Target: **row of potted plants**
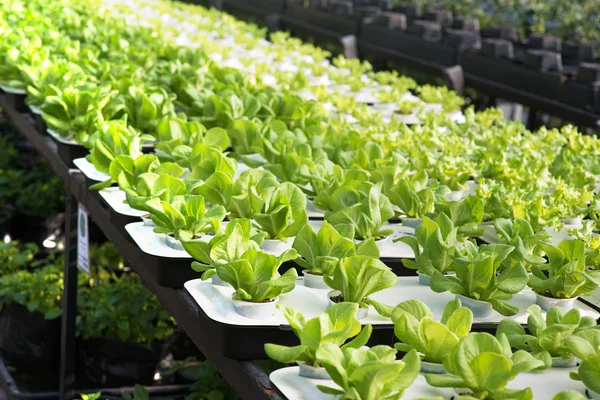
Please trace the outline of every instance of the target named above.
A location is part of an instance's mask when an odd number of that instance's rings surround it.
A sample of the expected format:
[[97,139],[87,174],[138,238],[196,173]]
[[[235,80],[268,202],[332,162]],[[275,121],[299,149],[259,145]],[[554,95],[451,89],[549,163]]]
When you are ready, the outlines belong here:
[[[508,319],[501,322],[495,334],[470,332],[473,315],[469,309],[461,306],[459,299],[447,304],[440,322],[436,321],[428,307],[420,301],[410,300],[397,304],[392,313],[397,343],[392,347],[381,345],[370,348],[365,347],[373,328],[369,325],[362,327],[355,317],[357,308],[355,304],[341,303],[333,306],[320,316],[307,321],[302,315],[290,307],[282,310],[300,342],[297,346],[289,347],[265,343],[265,350],[270,357],[282,363],[298,363],[300,377],[321,380],[333,380],[337,386],[317,385],[318,389],[327,394],[339,395],[343,398],[365,399],[376,393],[376,398],[384,398],[394,393],[400,398],[421,372],[432,387],[454,388],[458,394],[480,399],[493,399],[505,397],[520,399],[532,398],[535,393],[531,388],[506,388],[507,384],[520,373],[560,368],[585,384],[591,397],[596,396],[597,383],[592,377],[597,355],[598,332],[596,321],[590,317],[581,316],[578,310],[567,311],[553,306],[544,317],[539,306],[531,305],[526,332],[520,324]],[[399,365],[396,360],[396,351],[406,354]],[[375,373],[369,380],[365,371],[387,371]],[[569,395],[574,399],[585,398],[582,393]],[[562,390],[554,386],[555,394]],[[303,381],[307,385],[312,385],[311,381]],[[580,362],[577,373],[573,372]]]

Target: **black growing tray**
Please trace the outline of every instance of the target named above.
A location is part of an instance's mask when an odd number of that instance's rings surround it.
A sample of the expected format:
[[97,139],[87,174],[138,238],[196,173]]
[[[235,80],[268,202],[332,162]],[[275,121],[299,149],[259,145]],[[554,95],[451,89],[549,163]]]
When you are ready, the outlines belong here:
[[282,14],[284,12],[286,4],[286,0],[223,0],[222,6],[222,10],[246,20],[249,16],[262,19],[270,15]]
[[201,273],[195,271],[191,268],[192,258],[175,258],[157,257],[145,253],[140,250],[140,262],[147,267],[150,273],[160,286],[172,288],[182,288],[185,282],[191,280],[201,278]]
[[465,72],[502,83],[508,86],[539,95],[550,99],[557,100],[561,89],[562,81],[562,75],[559,73],[545,73],[530,69],[509,60],[497,59],[483,56],[470,52],[465,52],[460,54],[460,64],[463,68]]
[[83,146],[79,145],[72,145],[63,143],[50,136],[57,148],[57,152],[59,156],[69,167],[73,167],[73,160],[78,158],[82,158],[86,156],[90,151]]
[[360,39],[362,43],[367,45],[367,48],[361,48],[364,46],[359,46],[359,50],[369,52],[368,44],[372,44],[393,51],[406,54],[439,64],[450,66],[457,64],[457,52],[455,48],[438,42],[431,42],[395,29],[391,29],[373,24],[363,23],[361,27]]
[[4,97],[6,105],[11,108],[18,112],[24,112],[28,110],[27,106],[25,104],[26,94],[17,94],[5,92],[0,89],[0,91]]
[[289,4],[284,14],[286,17],[307,23],[336,33],[342,35],[358,34],[359,24],[357,20],[351,17],[343,16],[317,9],[309,8],[296,4]]

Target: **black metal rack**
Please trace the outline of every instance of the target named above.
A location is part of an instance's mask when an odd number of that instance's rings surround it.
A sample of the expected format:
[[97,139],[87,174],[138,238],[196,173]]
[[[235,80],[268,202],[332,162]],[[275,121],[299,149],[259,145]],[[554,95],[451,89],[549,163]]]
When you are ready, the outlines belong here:
[[31,115],[17,111],[8,104],[4,95],[0,95],[0,107],[16,129],[30,141],[35,149],[46,161],[55,173],[67,186],[65,241],[66,248],[61,339],[60,388],[59,398],[66,400],[74,399],[75,361],[75,328],[77,285],[77,224],[78,204],[82,204],[86,209],[89,217],[115,246],[121,255],[155,295],[208,360],[212,363],[242,399],[255,400],[267,399],[278,400],[282,399],[271,384],[267,375],[253,361],[239,361],[228,358],[223,355],[221,343],[223,339],[212,324],[205,322],[201,309],[188,293],[181,289],[174,289],[161,286],[157,283],[148,267],[140,261],[140,250],[130,239],[123,226],[117,226],[111,220],[109,211],[96,193],[88,190],[84,176],[76,169],[70,169],[59,155],[55,144],[50,137],[37,131]]

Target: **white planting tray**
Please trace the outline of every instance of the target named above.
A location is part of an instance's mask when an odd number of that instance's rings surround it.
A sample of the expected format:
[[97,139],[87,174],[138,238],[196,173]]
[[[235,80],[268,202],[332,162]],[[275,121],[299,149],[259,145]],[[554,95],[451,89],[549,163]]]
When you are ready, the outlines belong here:
[[[162,234],[158,234],[153,231],[154,227],[152,226],[147,226],[142,222],[136,222],[125,225],[125,228],[138,246],[144,253],[157,257],[172,258],[192,258],[185,250],[176,250],[170,247],[166,243],[166,235]],[[204,236],[209,241],[211,237]]]
[[6,93],[20,95],[26,95],[27,93],[25,89],[18,88],[14,88],[6,86],[0,84],[0,88]]
[[[323,380],[306,378],[299,376],[299,366],[279,369],[271,373],[269,377],[271,381],[288,400],[336,400],[336,396],[325,394],[318,389],[317,385],[339,388],[332,380]],[[410,387],[407,388],[402,399],[429,398],[442,397],[449,400],[454,394],[453,389],[430,387],[423,376],[419,375]]]
[[79,158],[73,160],[74,165],[89,179],[94,181],[103,182],[111,178],[109,174],[102,172],[98,171],[92,163],[91,163],[85,158]]
[[42,111],[39,106],[30,105],[28,106],[32,113],[38,115],[42,115],[43,112]]
[[[552,368],[545,371],[522,373],[508,383],[507,388],[520,389],[531,387],[535,399],[551,400],[554,395],[563,390],[573,390],[585,395],[585,387],[582,382],[572,380],[568,374],[577,368]],[[316,386],[320,385],[339,388],[333,381],[303,378],[298,375],[299,366],[279,369],[270,374],[270,380],[288,400],[336,400],[335,396],[322,393]],[[402,398],[407,399],[441,397],[448,400],[456,395],[453,389],[429,387],[423,375],[419,375],[410,387],[406,391]]]
[[[377,245],[380,251],[380,257],[383,258],[399,259],[406,258],[415,258],[414,252],[410,246],[402,242],[398,242],[394,243],[393,240],[403,236],[414,236],[415,229],[403,226],[400,224],[391,224],[387,223],[383,225],[383,229],[390,228],[394,230],[393,234],[382,240],[376,242]],[[316,232],[323,226],[323,221],[315,220],[310,220],[309,223]]]
[[135,209],[131,207],[125,202],[126,196],[125,192],[121,190],[117,187],[110,187],[99,191],[100,195],[109,206],[117,213],[123,215],[129,216],[140,217],[146,213],[146,212]]
[[[231,296],[234,291],[232,288],[213,285],[210,281],[195,279],[185,283],[184,287],[201,307],[208,317],[215,321],[226,324],[244,326],[272,326],[289,325],[279,309],[273,317],[262,320],[249,319],[240,315],[234,310]],[[437,320],[441,319],[445,306],[456,297],[449,292],[435,293],[427,286],[419,285],[417,277],[399,277],[398,282],[395,286],[376,293],[368,297],[382,303],[393,306],[403,301],[414,299],[424,302],[431,310]],[[296,287],[290,292],[280,296],[279,305],[293,307],[303,314],[307,320],[318,316],[328,308],[329,302],[327,295],[330,289],[316,289],[308,288],[303,285],[303,279],[301,276],[296,283]],[[525,290],[515,296],[509,303],[520,307],[521,312],[512,318],[520,323],[526,323],[528,315],[526,311],[528,306],[535,303],[535,294],[530,290]],[[368,316],[360,322],[364,324],[381,325],[392,325],[390,320],[377,314],[374,309],[370,307]],[[494,311],[489,317],[473,319],[477,323],[496,323],[506,318]],[[600,315],[578,301],[577,305],[583,314],[597,319]]]
[[73,139],[67,139],[63,137],[53,130],[49,128],[48,127],[47,132],[48,134],[60,143],[68,145],[81,146],[80,144]]

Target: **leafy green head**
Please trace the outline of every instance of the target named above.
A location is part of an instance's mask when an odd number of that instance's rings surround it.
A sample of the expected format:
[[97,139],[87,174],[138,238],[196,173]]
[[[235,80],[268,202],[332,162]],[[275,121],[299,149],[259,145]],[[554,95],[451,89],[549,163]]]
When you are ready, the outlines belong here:
[[231,197],[227,209],[234,218],[247,218],[252,219],[255,213],[259,213],[265,206],[265,201],[263,197],[265,192],[272,191],[279,185],[277,178],[271,173],[267,171],[255,169],[251,169],[243,172],[233,184],[231,192]]
[[586,267],[586,254],[584,242],[580,240],[565,240],[557,246],[540,242],[539,245],[546,254],[549,260],[548,264],[531,266],[532,275],[529,280],[529,286],[538,293],[545,296],[555,298],[572,298],[580,296],[591,295],[600,283],[600,271],[588,270]]
[[512,246],[497,244],[478,247],[470,241],[465,241],[465,255],[455,257],[454,264],[455,276],[444,275],[438,272],[434,274],[431,280],[431,289],[438,293],[447,291],[481,301],[489,302],[496,311],[503,315],[509,316],[517,313],[519,308],[506,302],[511,299],[513,295],[520,292],[527,284],[529,278],[527,272],[521,263],[509,264],[504,262],[514,248]]
[[348,185],[342,186],[335,191],[331,197],[331,211],[326,212],[325,219],[334,225],[341,224],[348,224],[354,226],[355,238],[360,240],[363,239],[373,238],[377,239],[388,236],[392,233],[392,229],[382,229],[383,224],[395,215],[394,214],[390,200],[386,196],[381,193],[382,183],[371,184],[364,188],[356,188]]
[[322,227],[315,233],[311,225],[307,224],[299,231],[294,241],[293,248],[297,250],[300,257],[295,261],[302,267],[318,275],[331,275],[335,267],[340,259],[353,255],[360,255],[369,256],[375,258],[379,258],[379,250],[372,238],[357,244],[353,241],[354,235],[353,227],[350,225],[342,225],[334,226],[324,220]]
[[169,171],[165,173],[145,172],[138,175],[124,172],[119,173],[118,180],[119,186],[126,194],[126,201],[132,208],[149,212],[150,208],[147,203],[150,199],[157,198],[162,201],[169,201],[176,196],[180,196],[187,193],[186,185],[182,180],[178,179],[177,175],[184,170],[175,164],[163,165],[159,172],[168,169]]
[[349,348],[359,348],[366,345],[373,328],[368,324],[361,332],[361,324],[356,318],[356,313],[359,305],[350,303],[340,303],[332,306],[319,316],[306,321],[303,315],[292,308],[283,307],[282,312],[295,334],[300,340],[300,345],[290,347],[273,344],[265,344],[265,351],[270,358],[283,363],[303,362],[314,367],[320,367],[315,354],[323,344],[332,344],[342,349]]
[[242,254],[250,249],[259,250],[261,244],[266,234],[263,232],[256,232],[253,228],[250,220],[244,219],[236,219],[229,222],[226,226],[224,232],[215,234],[208,240],[204,237],[197,239],[192,237],[188,232],[184,231],[180,232],[179,237],[184,248],[195,260],[191,265],[194,270],[198,272],[203,272],[202,279],[206,280],[212,277],[216,272],[216,266],[220,264],[232,262],[241,258]]
[[374,301],[368,299],[368,296],[380,291],[394,286],[397,282],[398,278],[386,265],[376,258],[363,255],[355,255],[340,259],[335,268],[331,276],[324,276],[325,283],[331,288],[340,291],[344,302],[358,303],[362,307],[366,307]]
[[282,263],[293,260],[297,257],[296,251],[292,249],[286,251],[278,257],[270,255],[263,251],[254,249],[249,249],[242,254],[240,258],[234,261],[216,266],[216,272],[221,279],[231,285],[235,290],[232,299],[258,303],[271,301],[283,293],[289,292],[294,288],[297,277],[297,271],[292,267],[279,277],[278,270]]
[[221,206],[213,206],[207,209],[203,197],[198,195],[180,195],[172,198],[168,201],[162,201],[158,198],[152,198],[145,203],[154,223],[158,226],[153,230],[157,233],[161,233],[170,234],[179,240],[179,232],[186,231],[191,237],[195,237],[205,233],[219,232],[221,221],[226,217],[226,210]]
[[500,243],[510,245],[514,247],[514,251],[510,253],[509,258],[513,263],[521,263],[529,270],[532,265],[538,265],[545,264],[546,260],[542,257],[543,252],[539,245],[540,242],[548,243],[550,235],[545,231],[534,232],[529,222],[524,219],[517,218],[513,220],[507,219],[498,219],[494,221],[494,227],[500,239]]
[[261,193],[260,198],[262,205],[258,212],[254,213],[253,218],[258,227],[268,234],[269,239],[277,239],[285,242],[288,238],[293,237],[308,223],[308,217],[306,211],[306,197],[302,191],[294,184],[290,182],[284,182]]
[[415,261],[409,260],[403,260],[404,265],[409,268],[416,269],[421,273],[430,276],[434,276],[436,271],[443,274],[454,270],[454,258],[461,254],[456,238],[457,234],[457,229],[445,213],[439,213],[434,220],[424,216],[422,224],[415,229],[415,236],[402,236],[399,240],[409,245],[412,249],[415,255]]
[[437,387],[462,388],[467,389],[472,397],[481,400],[490,400],[502,398],[507,398],[519,400],[532,400],[532,393],[530,388],[522,389],[506,389],[507,384],[520,373],[530,371],[544,366],[544,362],[523,350],[513,353],[506,336],[502,334],[497,338],[487,333],[470,333],[462,338],[443,363],[450,375],[440,375],[426,374],[425,378],[430,385]]
[[196,121],[189,121],[176,117],[167,116],[160,121],[157,126],[157,142],[155,148],[171,156],[175,148],[182,145],[188,146],[193,148],[196,144],[203,144],[209,147],[214,148],[223,152],[229,147],[229,138],[226,131],[221,128],[215,128],[208,130],[201,124]]
[[434,363],[443,363],[457,345],[460,339],[470,333],[473,316],[470,310],[461,306],[460,300],[456,299],[446,305],[442,318],[439,322],[435,320],[429,308],[419,300],[410,300],[399,303],[393,310],[390,316],[394,324],[394,332],[400,342],[395,344],[396,349],[407,352],[414,348],[426,361]]
[[484,216],[484,206],[483,202],[479,197],[473,196],[468,196],[458,201],[450,202],[446,204],[438,203],[435,206],[435,213],[445,213],[452,221],[454,226],[458,228],[458,232],[459,238],[464,238],[470,236],[483,236],[483,231],[479,228]]
[[334,344],[326,343],[316,351],[317,361],[324,366],[332,379],[341,389],[318,385],[319,390],[345,400],[384,399],[391,398],[397,399],[401,398],[407,388],[412,384],[419,374],[421,362],[416,350],[409,351],[400,362],[396,362],[396,350],[388,346],[381,345],[368,348],[347,348],[341,349]]
[[578,332],[597,328],[596,320],[591,317],[582,316],[577,308],[567,311],[559,307],[554,307],[549,310],[545,319],[539,306],[531,305],[527,310],[529,314],[527,322],[529,333],[528,335],[520,324],[513,320],[507,319],[501,321],[497,329],[497,335],[504,334],[513,348],[529,351],[537,358],[545,362],[545,367],[550,367],[552,363],[551,357],[559,357],[565,359],[573,358],[573,344],[579,344],[579,339],[583,339],[582,335],[571,341],[567,340]]

